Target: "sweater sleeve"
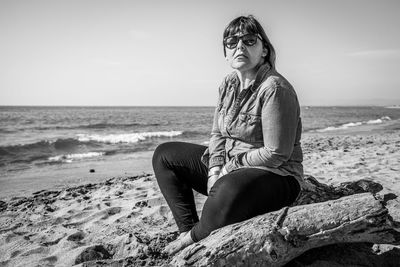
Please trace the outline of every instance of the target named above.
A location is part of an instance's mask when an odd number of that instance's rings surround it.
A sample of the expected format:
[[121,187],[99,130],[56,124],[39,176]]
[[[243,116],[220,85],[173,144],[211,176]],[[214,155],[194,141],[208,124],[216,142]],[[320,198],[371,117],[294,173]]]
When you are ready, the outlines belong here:
[[215,109],[213,122],[208,150],[209,154],[209,169],[216,166],[220,166],[224,165],[225,161],[226,152],[225,151],[225,147],[226,137],[223,136],[219,127],[219,120],[220,112],[223,102],[223,97],[226,84],[225,79],[219,88],[219,94],[218,101],[217,105]]

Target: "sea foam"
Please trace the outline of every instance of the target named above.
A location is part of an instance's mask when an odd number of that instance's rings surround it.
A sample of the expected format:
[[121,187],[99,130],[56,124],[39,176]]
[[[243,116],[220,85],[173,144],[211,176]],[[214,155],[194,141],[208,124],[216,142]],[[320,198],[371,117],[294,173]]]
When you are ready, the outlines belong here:
[[50,157],[47,159],[51,162],[64,162],[69,163],[73,161],[73,160],[77,160],[89,158],[104,156],[105,152],[87,152],[89,153],[85,153],[69,154],[61,155]]
[[387,121],[391,120],[390,117],[386,116],[383,117],[379,119],[374,120],[370,120],[365,123],[367,124],[379,124],[385,122],[383,121]]
[[323,132],[339,130],[345,130],[351,127],[355,127],[368,124],[378,124],[382,123],[386,121],[390,121],[391,119],[391,118],[387,116],[384,116],[379,119],[366,121],[358,122],[352,122],[343,124],[339,126],[331,126],[321,129],[314,130],[317,132]]
[[99,142],[112,144],[123,143],[135,143],[146,140],[147,138],[158,137],[172,137],[180,135],[184,132],[181,131],[163,131],[159,132],[146,132],[140,133],[118,134],[101,135],[95,134],[78,134],[77,136],[79,141],[84,142],[94,141]]

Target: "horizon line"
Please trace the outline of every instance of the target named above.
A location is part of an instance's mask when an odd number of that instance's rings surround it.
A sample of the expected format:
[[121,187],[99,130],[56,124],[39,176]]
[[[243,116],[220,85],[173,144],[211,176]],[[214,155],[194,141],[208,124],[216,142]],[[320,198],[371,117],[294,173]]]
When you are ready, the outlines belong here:
[[[62,107],[82,107],[86,108],[90,107],[97,108],[107,108],[120,107],[124,108],[135,107],[186,107],[215,107],[215,105],[4,105],[0,104],[0,107],[53,107],[57,108]],[[371,105],[361,104],[345,104],[341,105],[336,104],[332,105],[300,105],[300,107],[387,107],[400,106],[399,104],[389,105],[375,104]]]

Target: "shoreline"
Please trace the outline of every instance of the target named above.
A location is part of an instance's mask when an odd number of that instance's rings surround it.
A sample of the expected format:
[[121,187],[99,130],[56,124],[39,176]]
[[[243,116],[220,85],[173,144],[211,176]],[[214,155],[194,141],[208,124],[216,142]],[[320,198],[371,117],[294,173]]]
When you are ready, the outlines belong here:
[[120,155],[102,160],[83,162],[69,163],[61,165],[57,165],[42,167],[38,167],[32,170],[22,172],[16,172],[6,177],[0,177],[0,200],[5,200],[22,195],[29,195],[36,191],[43,190],[58,190],[87,183],[103,182],[112,177],[121,177],[132,176],[152,172],[151,159],[153,151],[145,151],[129,155]]
[[[104,181],[112,177],[120,177],[137,175],[145,173],[152,173],[151,158],[154,151],[142,151],[131,154],[121,154],[103,158],[103,159],[43,166],[21,171],[12,172],[8,174],[2,174],[0,177],[0,200],[6,200],[16,196],[31,194],[36,191],[45,189],[50,190],[58,190],[72,186]],[[333,138],[330,142],[336,142],[338,138],[348,139],[348,136],[358,136],[362,139],[367,136],[380,136],[395,133],[400,131],[400,120],[394,120],[379,124],[373,124],[321,132],[303,132],[302,137],[302,144],[305,162],[303,162],[305,173],[313,175],[314,164],[312,160],[309,168],[307,158],[309,153],[319,153],[320,148],[324,153],[329,150],[337,150],[334,146],[324,148],[311,145],[317,141],[321,143],[325,139]],[[347,145],[342,144],[340,145],[350,147],[353,145],[357,146],[358,139],[349,140]]]

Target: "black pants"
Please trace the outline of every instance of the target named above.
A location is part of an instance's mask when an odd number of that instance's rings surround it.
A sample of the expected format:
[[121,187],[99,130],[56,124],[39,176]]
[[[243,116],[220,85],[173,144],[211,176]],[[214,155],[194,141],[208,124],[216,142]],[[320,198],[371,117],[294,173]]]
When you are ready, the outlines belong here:
[[181,142],[168,142],[158,146],[153,155],[153,167],[160,189],[166,200],[172,212],[180,232],[185,232],[191,230],[192,239],[196,242],[206,237],[214,230],[223,226],[242,221],[258,215],[277,210],[294,202],[300,190],[300,186],[293,176],[280,176],[266,170],[251,168],[239,169],[220,178],[211,189],[203,208],[200,221],[197,215],[192,189],[207,196],[207,180],[208,169],[200,160],[201,156],[205,150],[205,146]]

